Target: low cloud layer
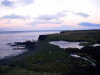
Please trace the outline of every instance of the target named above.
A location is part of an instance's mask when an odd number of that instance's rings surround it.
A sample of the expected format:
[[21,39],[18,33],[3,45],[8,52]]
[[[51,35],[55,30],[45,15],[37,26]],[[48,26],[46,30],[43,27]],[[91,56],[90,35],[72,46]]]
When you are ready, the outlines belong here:
[[61,21],[44,21],[36,20],[38,21],[33,21],[27,24],[28,25],[32,25],[45,24],[61,24],[63,22]]
[[0,0],[0,28],[7,27],[6,29],[9,29],[9,27],[13,27],[11,29],[15,28],[17,29],[22,28],[23,30],[26,29],[40,29],[46,29],[46,30],[51,28],[54,29],[69,29],[67,30],[74,29],[89,29],[100,28],[100,9],[100,1],[98,0]]
[[90,15],[86,13],[80,12],[74,13],[76,12],[72,12],[73,14],[84,17],[89,17]]
[[12,15],[6,15],[0,18],[1,19],[25,19],[25,17],[14,14],[10,14]]
[[97,27],[95,26],[100,27],[100,24],[91,23],[87,22],[81,22],[83,23],[79,23],[78,25],[91,27]]
[[74,30],[79,28],[69,25],[63,25],[61,26],[52,28],[51,31],[52,29],[55,30]]
[[66,16],[66,12],[68,11],[61,11],[63,12],[59,12],[53,15],[41,15],[36,18],[36,19],[41,20],[53,20],[53,19],[57,20],[61,18],[62,17]]
[[34,19],[33,21],[27,24],[28,25],[32,25],[45,24],[60,24],[64,21],[59,19],[61,19],[61,18],[66,16],[66,12],[68,11],[62,11],[55,14],[49,15],[41,15],[35,18]]

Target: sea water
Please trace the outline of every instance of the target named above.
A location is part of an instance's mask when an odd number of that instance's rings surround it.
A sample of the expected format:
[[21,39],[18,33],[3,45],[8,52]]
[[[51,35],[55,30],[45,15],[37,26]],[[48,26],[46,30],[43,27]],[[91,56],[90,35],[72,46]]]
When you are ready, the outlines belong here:
[[24,52],[26,52],[26,50],[18,50],[20,49],[16,50],[14,50],[12,49],[14,48],[9,45],[8,44],[8,43],[21,42],[25,42],[27,40],[32,40],[37,41],[39,36],[40,35],[44,35],[45,34],[46,35],[47,34],[60,33],[60,31],[3,31],[5,32],[0,32],[0,59],[1,59],[14,56],[18,55]]

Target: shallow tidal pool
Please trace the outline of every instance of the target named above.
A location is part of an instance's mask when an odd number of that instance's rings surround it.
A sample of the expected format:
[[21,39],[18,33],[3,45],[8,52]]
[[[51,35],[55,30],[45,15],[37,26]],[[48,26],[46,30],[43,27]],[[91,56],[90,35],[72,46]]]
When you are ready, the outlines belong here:
[[80,49],[84,47],[85,46],[80,46],[80,44],[79,46],[80,42],[74,42],[62,41],[53,41],[48,43],[59,46],[61,48],[79,48]]
[[[76,48],[80,49],[84,47],[84,46],[79,45],[80,43],[84,43],[82,42],[74,42],[62,41],[52,41],[48,43],[59,46],[61,48],[65,48],[63,49],[68,48]],[[100,44],[95,44],[90,46],[95,46],[93,47],[97,46],[100,46]],[[87,43],[86,41],[85,43]]]

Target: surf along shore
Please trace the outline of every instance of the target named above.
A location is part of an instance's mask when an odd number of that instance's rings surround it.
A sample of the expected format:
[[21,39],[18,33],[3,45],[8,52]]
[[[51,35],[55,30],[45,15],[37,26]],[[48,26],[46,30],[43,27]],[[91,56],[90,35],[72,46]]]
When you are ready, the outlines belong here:
[[[89,45],[97,43],[100,44],[100,30],[76,30],[74,31],[63,31],[59,34],[41,35],[39,37],[39,41],[37,42],[28,41],[24,42],[17,42],[16,41],[15,46],[19,46],[24,45],[27,50],[26,52],[20,55],[14,57],[1,60],[0,61],[0,71],[1,75],[7,75],[5,74],[12,75],[10,74],[19,75],[27,75],[35,71],[36,72],[49,72],[56,73],[53,75],[76,75],[74,74],[81,75],[94,75],[98,72],[95,71],[98,71],[100,52],[100,46],[94,47]],[[75,48],[70,48],[62,49],[64,48],[59,48],[59,46],[56,46],[48,43],[52,41],[65,41],[78,42],[82,41],[83,42],[90,42],[87,44],[88,43],[83,43],[80,45],[86,46],[81,49]],[[95,63],[96,65],[94,68],[93,64],[92,66],[90,62],[80,58],[76,58],[69,55],[71,54],[76,54],[86,58]],[[20,73],[21,74],[17,74],[15,73],[16,71]],[[23,72],[27,72],[27,74],[23,74]],[[52,75],[51,73],[50,75]]]

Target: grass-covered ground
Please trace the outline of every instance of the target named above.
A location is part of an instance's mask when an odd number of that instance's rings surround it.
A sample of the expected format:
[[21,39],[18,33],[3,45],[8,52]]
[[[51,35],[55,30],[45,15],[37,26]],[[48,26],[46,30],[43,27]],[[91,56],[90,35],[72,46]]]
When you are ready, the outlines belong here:
[[[59,34],[55,34],[49,35],[44,38],[42,36],[43,40],[39,40],[39,41],[34,43],[29,41],[21,43],[20,42],[15,44],[15,46],[20,45],[25,45],[25,46],[29,51],[29,52],[19,57],[12,61],[8,61],[1,63],[0,70],[1,75],[96,75],[96,70],[98,67],[99,63],[100,47],[90,47],[89,44],[94,43],[100,43],[100,39],[99,34],[100,34],[100,30],[93,30],[89,31],[69,31],[63,32]],[[47,43],[50,41],[57,41],[55,40],[59,40],[76,41],[83,41],[92,42],[87,45],[85,44],[86,47],[85,47],[80,50],[75,48],[76,49],[70,49],[72,48],[66,49],[58,48],[60,47]],[[70,57],[70,54],[77,54],[83,57],[85,57],[97,64],[97,66],[96,67],[92,66],[90,62],[84,60],[79,58]],[[14,57],[10,59],[9,60],[15,59],[14,58]],[[6,65],[5,64],[7,63],[10,63]],[[37,49],[37,51],[33,51]],[[84,45],[83,43],[82,45]]]
[[75,31],[64,31],[59,34],[53,34],[46,36],[48,37],[44,39],[50,41],[57,41],[61,40],[68,41],[83,41],[87,42],[85,41],[92,42],[96,42],[100,43],[100,30],[77,30]]

